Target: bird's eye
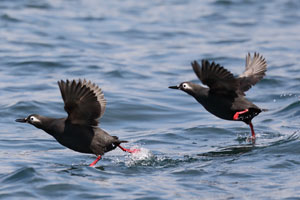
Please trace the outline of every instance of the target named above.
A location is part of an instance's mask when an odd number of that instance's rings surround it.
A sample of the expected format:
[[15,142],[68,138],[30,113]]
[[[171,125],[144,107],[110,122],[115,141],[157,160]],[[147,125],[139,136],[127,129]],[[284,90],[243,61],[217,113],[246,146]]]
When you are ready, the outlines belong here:
[[31,116],[28,121],[32,123],[36,123],[41,121],[36,117],[34,116]]
[[187,88],[187,84],[185,82],[183,85],[183,88]]

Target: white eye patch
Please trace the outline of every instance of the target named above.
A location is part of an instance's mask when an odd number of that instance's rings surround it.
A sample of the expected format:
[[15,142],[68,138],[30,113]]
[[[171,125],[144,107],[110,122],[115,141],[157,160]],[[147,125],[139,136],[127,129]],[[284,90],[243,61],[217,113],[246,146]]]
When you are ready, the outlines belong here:
[[39,122],[41,121],[34,116],[30,116],[29,120],[32,122]]
[[183,83],[182,85],[183,89],[191,89],[190,85],[186,84],[188,83]]

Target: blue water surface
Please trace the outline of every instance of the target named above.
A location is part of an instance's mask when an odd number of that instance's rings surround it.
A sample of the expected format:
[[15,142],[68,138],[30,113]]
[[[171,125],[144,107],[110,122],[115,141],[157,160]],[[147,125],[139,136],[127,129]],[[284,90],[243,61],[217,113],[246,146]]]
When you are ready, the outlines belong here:
[[[135,1],[131,0],[115,1],[80,0],[65,1],[53,0],[30,0],[18,1],[2,0],[0,4],[0,193],[0,199],[154,199],[300,199],[300,100],[300,74],[299,70],[300,52],[300,0],[281,1],[237,0]],[[129,155],[118,149],[107,153],[94,169],[88,166],[97,156],[78,153],[61,146],[48,134],[27,124],[15,123],[15,119],[35,113],[52,117],[66,117],[57,80],[85,78],[94,82],[103,89],[107,103],[106,111],[99,125],[111,134],[130,142],[124,146],[142,148],[141,154]],[[247,93],[247,98],[260,107],[268,109],[253,120],[258,139],[254,145],[247,140],[251,130],[245,123],[221,120],[210,114],[191,97],[182,92],[168,89],[169,85],[176,85],[183,81],[199,82],[190,65],[193,60],[208,59],[221,64],[237,75],[244,71],[245,57],[248,52],[259,52],[266,58],[268,65],[267,76]]]

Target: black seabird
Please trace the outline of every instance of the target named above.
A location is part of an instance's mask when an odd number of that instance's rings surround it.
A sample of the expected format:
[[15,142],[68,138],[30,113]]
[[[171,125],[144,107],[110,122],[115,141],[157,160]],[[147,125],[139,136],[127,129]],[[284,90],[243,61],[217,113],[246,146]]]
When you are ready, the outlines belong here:
[[59,81],[58,83],[64,103],[64,108],[68,115],[66,118],[51,118],[35,114],[32,114],[25,118],[21,119],[16,119],[17,122],[29,123],[53,136],[60,144],[75,151],[90,154],[95,154],[98,158],[89,166],[94,166],[101,158],[104,154],[118,147],[126,152],[133,153],[139,151],[138,149],[129,149],[123,148],[120,144],[128,141],[119,140],[118,137],[109,135],[108,133],[98,127],[98,121],[103,115],[105,110],[106,104],[102,90],[96,85],[88,81],[79,79],[78,81]]
[[207,111],[220,118],[227,120],[242,121],[250,126],[253,140],[255,139],[255,134],[251,120],[261,112],[265,111],[254,104],[245,98],[245,92],[258,82],[263,78],[267,69],[267,65],[265,59],[259,53],[255,53],[252,59],[249,52],[246,58],[245,70],[239,77],[234,77],[233,74],[218,64],[212,63],[206,60],[202,60],[202,66],[200,67],[197,61],[192,62],[191,64],[195,73],[204,85],[208,85],[208,88],[189,82],[183,82],[177,86],[170,86],[171,89],[179,89],[194,97]]

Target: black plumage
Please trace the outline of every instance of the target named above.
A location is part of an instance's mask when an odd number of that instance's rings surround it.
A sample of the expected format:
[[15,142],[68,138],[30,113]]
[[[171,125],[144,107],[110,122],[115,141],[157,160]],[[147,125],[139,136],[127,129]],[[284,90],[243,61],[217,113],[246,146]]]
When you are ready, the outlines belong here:
[[194,97],[205,109],[214,115],[222,119],[229,120],[242,121],[250,125],[253,140],[255,138],[255,134],[251,120],[263,110],[245,98],[245,92],[258,82],[263,78],[267,69],[267,65],[265,59],[258,53],[254,53],[253,59],[249,52],[246,59],[245,71],[240,76],[236,77],[226,69],[218,64],[212,63],[203,59],[200,66],[197,61],[191,62],[194,72],[203,84],[208,86],[208,88],[189,82],[183,82],[178,86],[170,86],[171,89],[179,89]]
[[75,151],[83,153],[94,154],[98,156],[97,160],[93,162],[90,166],[94,166],[101,157],[105,153],[119,147],[124,151],[132,153],[137,151],[136,149],[132,150],[123,148],[120,144],[128,141],[119,140],[118,137],[109,135],[107,132],[98,127],[98,121],[103,115],[105,110],[106,104],[102,90],[96,85],[88,81],[79,79],[78,81],[59,81],[58,83],[64,103],[64,108],[68,115],[66,118],[51,118],[35,114],[32,114],[25,118],[15,120],[18,122],[25,122],[33,125],[38,128],[43,130],[54,137],[62,145]]

